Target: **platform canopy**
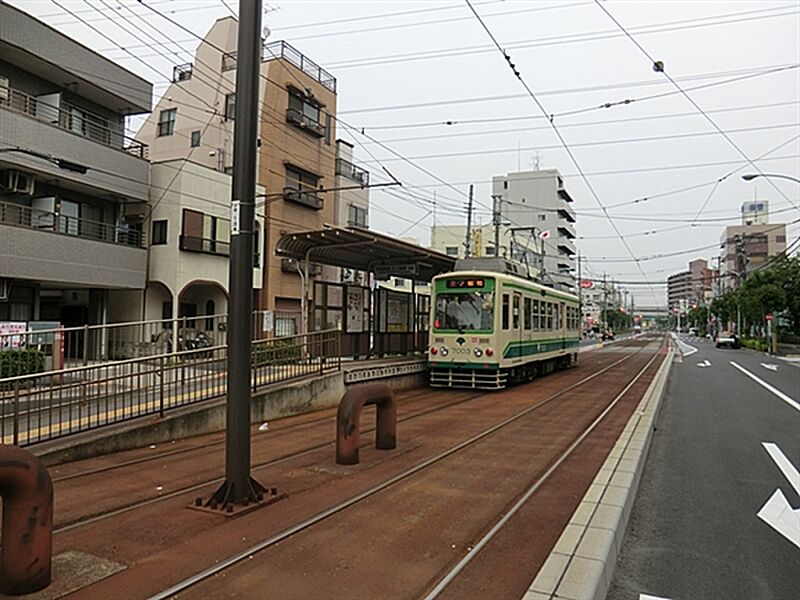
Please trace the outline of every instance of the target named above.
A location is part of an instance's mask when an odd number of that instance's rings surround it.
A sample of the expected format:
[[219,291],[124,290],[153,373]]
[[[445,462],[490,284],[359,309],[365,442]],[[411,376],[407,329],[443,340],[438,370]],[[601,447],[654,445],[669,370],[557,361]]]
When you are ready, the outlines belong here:
[[422,281],[430,281],[435,275],[453,270],[456,258],[366,229],[329,227],[321,230],[288,233],[282,236],[276,244],[276,254],[281,257],[295,259],[302,265],[305,260],[315,263],[373,273],[379,279],[395,276]]

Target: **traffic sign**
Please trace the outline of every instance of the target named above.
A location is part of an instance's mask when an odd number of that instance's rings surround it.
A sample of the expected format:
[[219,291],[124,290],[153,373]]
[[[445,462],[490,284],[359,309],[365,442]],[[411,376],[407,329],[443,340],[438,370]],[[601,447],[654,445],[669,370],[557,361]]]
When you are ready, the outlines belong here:
[[767,321],[772,321],[774,318],[775,317],[771,314],[767,314],[765,318],[766,318]]
[[581,280],[579,284],[580,288],[588,289],[592,288],[594,284],[591,280]]

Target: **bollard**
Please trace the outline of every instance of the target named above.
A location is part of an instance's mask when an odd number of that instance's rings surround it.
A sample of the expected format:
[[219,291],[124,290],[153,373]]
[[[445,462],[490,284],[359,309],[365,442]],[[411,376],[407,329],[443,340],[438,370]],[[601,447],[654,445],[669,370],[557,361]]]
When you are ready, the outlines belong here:
[[53,489],[49,473],[39,459],[30,452],[12,445],[0,445],[0,495],[3,499],[2,548],[0,552],[0,593],[11,595],[29,594],[47,587],[51,581],[52,536],[53,524]]
[[396,447],[396,403],[390,388],[385,383],[368,383],[351,387],[345,394],[340,402],[337,413],[336,463],[343,465],[353,465],[359,463],[359,424],[362,408],[366,405],[375,404],[377,409],[376,428],[376,449],[392,449]]

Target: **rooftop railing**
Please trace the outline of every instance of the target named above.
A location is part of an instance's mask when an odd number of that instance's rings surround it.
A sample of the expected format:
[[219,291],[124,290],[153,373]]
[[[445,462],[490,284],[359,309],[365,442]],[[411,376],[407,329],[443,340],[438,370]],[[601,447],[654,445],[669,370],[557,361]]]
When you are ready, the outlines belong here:
[[0,202],[0,224],[5,224],[43,231],[49,231],[92,240],[112,243],[129,246],[144,247],[144,237],[142,231],[132,229],[125,225],[99,222],[47,211],[20,204]]
[[147,145],[127,136],[120,129],[112,127],[106,118],[66,102],[59,101],[57,105],[10,87],[0,85],[0,106],[22,113],[67,131],[90,139],[96,142],[128,153],[139,158],[147,159],[149,150]]

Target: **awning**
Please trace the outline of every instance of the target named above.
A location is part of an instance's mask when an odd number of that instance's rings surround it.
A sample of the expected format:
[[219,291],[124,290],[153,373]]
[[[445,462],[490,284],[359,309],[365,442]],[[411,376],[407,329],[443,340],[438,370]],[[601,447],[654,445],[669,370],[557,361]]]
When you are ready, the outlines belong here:
[[435,275],[453,270],[456,258],[412,244],[367,229],[330,227],[320,230],[290,233],[283,235],[276,244],[276,254],[281,257],[295,259],[302,264],[306,259],[314,263],[374,273],[379,278],[394,276],[429,282]]

